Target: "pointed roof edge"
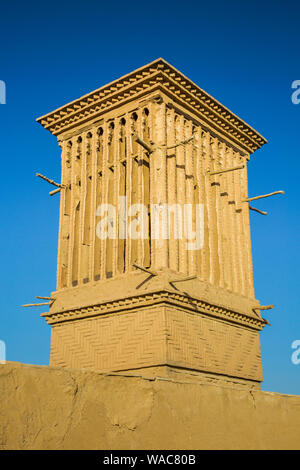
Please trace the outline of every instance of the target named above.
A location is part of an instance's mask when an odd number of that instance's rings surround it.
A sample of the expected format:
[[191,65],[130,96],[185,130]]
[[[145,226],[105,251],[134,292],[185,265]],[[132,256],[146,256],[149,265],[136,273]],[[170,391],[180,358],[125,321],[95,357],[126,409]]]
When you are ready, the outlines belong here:
[[174,68],[169,64],[162,58],[158,58],[153,61],[130,72],[104,85],[99,88],[92,91],[70,102],[42,116],[37,118],[36,121],[39,122],[43,119],[58,112],[63,109],[83,100],[87,98],[91,95],[98,93],[105,89],[110,87],[124,79],[127,79],[141,71],[160,62],[164,63],[170,67]]
[[[55,135],[62,133],[70,127],[73,127],[76,122],[87,119],[87,115],[94,117],[95,114],[103,111],[102,103],[106,101],[111,105],[110,97],[114,102],[119,100],[119,96],[125,91],[129,91],[134,85],[139,84],[147,79],[152,78],[152,82],[159,74],[163,74],[165,78],[171,80],[172,88],[179,86],[181,95],[191,102],[191,107],[195,101],[201,104],[195,105],[195,111],[200,112],[204,112],[204,115],[217,123],[226,130],[232,128],[230,132],[234,136],[238,135],[237,139],[242,136],[241,140],[244,141],[246,135],[250,153],[252,153],[268,141],[253,128],[213,97],[202,89],[191,80],[162,58],[159,58],[113,81],[66,104],[36,119],[36,121]],[[131,94],[137,93],[131,90]]]

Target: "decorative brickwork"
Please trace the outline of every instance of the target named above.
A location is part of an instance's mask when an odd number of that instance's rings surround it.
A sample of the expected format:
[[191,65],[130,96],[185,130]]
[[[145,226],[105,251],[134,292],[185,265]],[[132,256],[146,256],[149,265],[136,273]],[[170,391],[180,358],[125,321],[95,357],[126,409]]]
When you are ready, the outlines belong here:
[[201,314],[196,314],[162,304],[155,307],[141,308],[133,312],[125,311],[119,314],[111,314],[89,319],[61,323],[54,326],[52,332],[51,355],[50,365],[57,366],[98,370],[103,372],[145,368],[158,366],[166,364],[193,370],[208,371],[212,373],[225,375],[258,381],[262,381],[262,376],[259,337],[256,331],[232,325],[218,319],[213,320]]

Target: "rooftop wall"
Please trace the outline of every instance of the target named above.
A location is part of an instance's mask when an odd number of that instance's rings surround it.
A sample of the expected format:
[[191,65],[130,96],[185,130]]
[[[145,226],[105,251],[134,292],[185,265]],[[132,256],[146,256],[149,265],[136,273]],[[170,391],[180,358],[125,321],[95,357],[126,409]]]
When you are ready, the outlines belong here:
[[0,366],[0,449],[187,449],[300,449],[300,396],[285,395],[260,391],[249,391],[231,387],[173,381],[166,379],[96,373],[51,367],[26,365],[9,362]]

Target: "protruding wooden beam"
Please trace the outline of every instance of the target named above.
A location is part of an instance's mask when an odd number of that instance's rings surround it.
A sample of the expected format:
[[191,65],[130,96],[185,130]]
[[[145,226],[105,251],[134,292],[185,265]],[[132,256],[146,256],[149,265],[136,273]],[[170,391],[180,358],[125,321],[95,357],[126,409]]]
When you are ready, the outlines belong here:
[[190,280],[195,279],[199,276],[196,275],[193,275],[186,277],[182,279],[173,280],[169,281],[169,283],[173,283],[186,281]]
[[157,273],[154,271],[152,271],[148,269],[138,265],[135,263],[133,263],[132,266],[145,272],[153,276],[157,276]]
[[278,194],[285,194],[285,192],[280,190],[281,191],[277,191],[267,194],[258,196],[250,198],[245,199],[241,202],[249,202],[254,200],[258,200],[259,199],[268,197]]
[[148,144],[138,136],[136,135],[133,136],[133,137],[135,141],[145,149],[148,153],[152,153],[154,151],[154,147]]
[[267,215],[267,212],[263,211],[260,210],[249,205],[249,209],[259,213],[263,215]]
[[211,176],[224,173],[233,171],[241,169],[242,169],[246,166],[243,164],[238,166],[227,168],[226,168],[216,171],[212,172],[208,171],[209,176]]
[[33,304],[25,304],[21,306],[23,307],[37,307],[47,305],[51,305],[52,302],[43,302],[45,303]]
[[52,196],[61,191],[62,188],[59,188],[55,190],[49,192],[49,195]]
[[184,145],[190,142],[194,139],[194,135],[192,135],[192,136],[173,145],[168,146],[165,148],[170,149],[175,148],[179,146]]
[[50,297],[42,296],[36,296],[37,299],[52,300],[53,302],[54,299]]
[[63,185],[55,182],[55,181],[52,180],[41,174],[37,173],[36,172],[36,176],[37,176],[51,184],[59,188],[63,188]]
[[266,305],[268,306],[262,306],[256,307],[252,310],[269,310],[274,308],[274,305]]

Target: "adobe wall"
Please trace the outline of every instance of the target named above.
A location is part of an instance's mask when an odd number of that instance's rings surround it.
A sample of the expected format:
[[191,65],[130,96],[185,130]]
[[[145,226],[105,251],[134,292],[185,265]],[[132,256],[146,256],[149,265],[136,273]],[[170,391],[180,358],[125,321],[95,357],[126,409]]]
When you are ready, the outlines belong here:
[[255,390],[247,390],[234,387],[171,381],[167,379],[97,374],[99,373],[51,367],[43,367],[9,362],[0,366],[0,449],[7,449],[283,449],[300,449],[300,396],[285,395]]

